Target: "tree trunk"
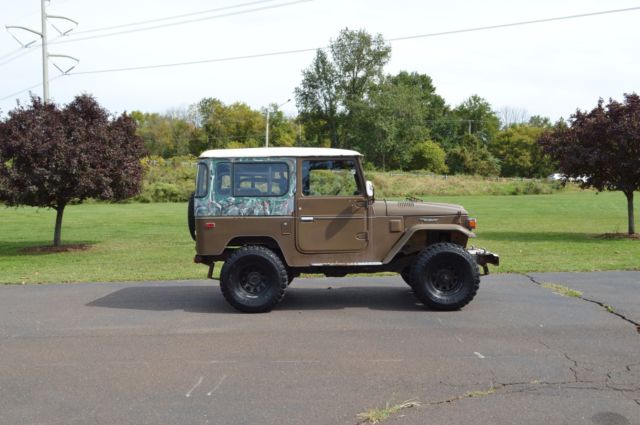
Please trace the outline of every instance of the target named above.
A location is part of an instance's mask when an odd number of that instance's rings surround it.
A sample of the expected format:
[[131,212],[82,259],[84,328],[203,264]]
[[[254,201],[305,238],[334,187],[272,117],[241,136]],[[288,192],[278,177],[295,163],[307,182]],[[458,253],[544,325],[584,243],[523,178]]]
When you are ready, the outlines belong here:
[[634,193],[631,190],[630,192],[626,192],[625,194],[627,198],[628,208],[628,231],[629,235],[633,235],[635,232],[634,210],[633,197]]
[[337,129],[337,125],[335,121],[335,118],[330,118],[331,146],[333,148],[338,148],[340,147],[338,141]]
[[56,209],[56,220],[53,245],[57,247],[61,245],[61,232],[63,213],[64,212],[65,204],[60,204]]

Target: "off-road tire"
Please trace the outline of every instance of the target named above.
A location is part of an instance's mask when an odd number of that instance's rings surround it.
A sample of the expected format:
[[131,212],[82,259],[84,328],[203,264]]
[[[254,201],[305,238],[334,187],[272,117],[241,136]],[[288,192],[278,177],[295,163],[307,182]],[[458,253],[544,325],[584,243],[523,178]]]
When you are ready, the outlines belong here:
[[461,246],[450,243],[438,243],[429,246],[422,250],[414,262],[411,269],[411,281],[414,283],[412,287],[417,298],[426,306],[435,310],[458,310],[470,302],[476,294],[479,287],[480,278],[478,267],[473,257]]
[[189,231],[191,236],[194,241],[196,240],[195,215],[194,201],[195,195],[195,191],[190,196],[188,202],[188,206],[187,219]]
[[283,299],[289,280],[288,270],[278,255],[268,248],[261,246],[245,246],[236,250],[223,265],[220,275],[220,286],[223,296],[233,307],[242,312],[253,313],[268,312]]

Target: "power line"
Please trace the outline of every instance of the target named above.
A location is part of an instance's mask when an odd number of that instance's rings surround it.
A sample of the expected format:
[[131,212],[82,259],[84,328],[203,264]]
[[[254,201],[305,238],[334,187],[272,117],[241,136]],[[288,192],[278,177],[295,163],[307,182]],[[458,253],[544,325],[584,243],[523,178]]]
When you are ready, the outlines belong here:
[[[2,98],[0,98],[0,102],[22,93],[26,91],[29,91],[35,88],[42,86],[44,84],[41,82],[38,83],[33,85],[29,87],[13,93]],[[67,74],[61,74],[49,79],[49,81],[53,81]]]
[[[391,38],[386,39],[387,42],[395,42],[408,40],[441,36],[462,33],[476,32],[511,27],[574,19],[640,10],[640,6],[630,8],[611,10],[580,14],[546,18],[534,20],[477,27],[432,33]],[[91,74],[132,71],[173,67],[194,65],[208,63],[223,62],[277,56],[303,53],[330,48],[327,46],[322,47],[308,48],[245,55],[192,61],[127,67],[96,70],[83,71],[71,73],[70,75]]]
[[[4,61],[0,62],[0,66],[7,64],[24,56],[36,51],[33,47],[41,47],[43,44],[35,44],[24,47],[20,47],[12,53],[18,53]],[[52,40],[56,40],[62,36],[58,36]],[[8,54],[3,57],[10,56]],[[51,42],[48,43],[51,44]]]
[[116,25],[79,31],[75,32],[75,34],[82,34],[105,31],[133,26],[143,25],[153,23],[199,15],[214,12],[244,7],[259,4],[273,2],[277,0],[259,0],[250,2],[237,4],[231,6],[221,7],[195,12],[147,20]]
[[[16,49],[1,56],[0,57],[0,61],[4,60],[4,59],[13,55],[19,52],[24,48],[22,47],[20,47]],[[1,66],[1,62],[0,64]]]
[[[640,10],[640,6],[636,7],[601,11],[588,13],[546,18],[541,19],[494,25],[477,27],[425,34],[399,37],[386,39],[387,42],[392,42],[449,35],[453,34],[474,32],[519,26],[573,19]],[[328,45],[323,47],[298,49],[229,57],[208,59],[202,60],[161,64],[139,66],[75,72],[66,75],[81,75],[142,70],[172,67],[241,60],[304,53],[328,48]],[[4,100],[38,86],[39,85],[35,85],[12,94],[0,99]]]
[[543,23],[566,20],[610,14],[620,13],[632,11],[640,10],[640,6],[628,8],[602,11],[556,17],[545,18],[534,20],[525,21],[487,26],[475,27],[471,28],[440,32],[394,38],[385,40],[390,42],[432,37],[455,34],[497,29]]
[[256,54],[241,56],[237,56],[221,58],[209,59],[194,61],[151,65],[131,67],[106,69],[90,71],[82,71],[70,73],[70,75],[95,74],[102,73],[132,71],[148,69],[173,67],[218,62],[230,61],[265,57],[292,54],[315,51],[319,49],[325,49],[326,47],[320,48],[309,48],[294,50],[271,52],[260,54]]
[[131,33],[147,31],[174,26],[187,24],[220,18],[246,14],[254,12],[291,6],[297,4],[309,2],[314,0],[296,0],[290,2],[250,9],[222,14],[175,22],[151,26],[142,28],[138,28],[120,31],[104,34],[75,38],[71,38],[49,43],[52,44],[62,44],[107,37]]
[[0,61],[0,66],[2,66],[20,58],[34,51],[35,50],[29,50],[29,48],[20,48],[21,52],[1,62]]
[[[168,26],[179,25],[213,19],[232,16],[292,5],[299,3],[308,2],[314,0],[300,0],[281,4],[266,7],[250,9],[237,12],[211,16],[187,21],[183,21],[161,25],[111,33],[79,38],[75,38],[73,34],[65,40],[55,41],[62,37],[58,37],[48,44],[60,44],[112,36],[133,32],[138,32],[162,28]],[[191,16],[218,11],[243,7],[251,5],[273,2],[277,0],[259,0],[240,4],[201,11],[161,18],[124,24],[116,25],[109,27],[98,28],[75,32],[75,34],[83,34],[133,26]],[[21,48],[8,53],[0,57],[0,66],[7,64],[21,57],[34,51],[28,49],[32,47],[40,47],[42,44],[34,44],[29,46],[21,53],[4,61],[1,60],[17,53]]]

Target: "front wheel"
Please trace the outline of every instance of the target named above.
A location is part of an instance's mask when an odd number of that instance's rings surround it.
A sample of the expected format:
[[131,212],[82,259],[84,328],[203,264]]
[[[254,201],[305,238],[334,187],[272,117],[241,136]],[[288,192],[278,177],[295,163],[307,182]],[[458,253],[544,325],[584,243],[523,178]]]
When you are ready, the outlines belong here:
[[412,288],[413,288],[413,284],[411,280],[411,267],[407,265],[400,273],[400,275],[403,280],[406,284]]
[[220,285],[223,296],[236,309],[244,312],[253,313],[265,312],[269,311],[282,300],[289,282],[289,275],[285,266],[280,258],[270,249],[260,246],[245,246],[236,250],[223,265],[220,275]]
[[414,293],[423,304],[435,310],[457,310],[469,303],[475,296],[479,287],[480,278],[477,264],[472,256],[461,246],[449,243],[439,243],[428,246],[419,254],[411,268],[411,280]]

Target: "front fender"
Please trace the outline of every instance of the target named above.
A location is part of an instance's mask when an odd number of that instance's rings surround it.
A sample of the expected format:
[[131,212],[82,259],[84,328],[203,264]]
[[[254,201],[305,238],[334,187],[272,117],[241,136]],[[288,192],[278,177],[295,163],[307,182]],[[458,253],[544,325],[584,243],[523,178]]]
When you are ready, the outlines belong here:
[[418,224],[420,225],[415,225],[408,229],[405,233],[394,245],[387,255],[383,260],[383,264],[387,264],[392,261],[394,257],[398,254],[415,233],[425,231],[440,231],[455,232],[463,234],[468,238],[475,238],[476,235],[463,226],[456,224]]

